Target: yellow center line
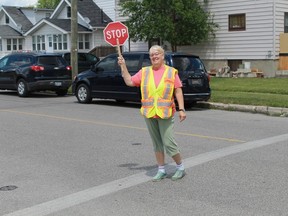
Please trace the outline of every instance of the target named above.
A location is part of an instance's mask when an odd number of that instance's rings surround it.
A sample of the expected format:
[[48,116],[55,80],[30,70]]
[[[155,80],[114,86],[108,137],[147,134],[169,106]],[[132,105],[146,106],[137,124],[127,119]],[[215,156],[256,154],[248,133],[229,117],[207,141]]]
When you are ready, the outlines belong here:
[[197,134],[186,133],[180,132],[174,132],[179,135],[190,136],[202,138],[208,139],[219,140],[227,141],[232,142],[237,142],[242,143],[246,142],[246,141],[235,139],[229,138],[217,137],[213,136],[209,136]]
[[[7,112],[19,114],[34,116],[45,117],[49,118],[62,120],[79,122],[83,123],[87,123],[101,125],[115,127],[123,128],[127,128],[141,130],[147,130],[146,128],[131,126],[126,125],[118,124],[103,122],[87,120],[78,119],[67,117],[56,116],[44,114],[31,113],[27,112],[16,111],[14,110],[0,109],[1,112]],[[181,132],[175,132],[175,134],[180,135],[196,137],[201,138],[217,140],[221,140],[231,142],[236,142],[243,143],[246,141],[236,139],[219,137],[202,135],[198,134],[185,133]]]

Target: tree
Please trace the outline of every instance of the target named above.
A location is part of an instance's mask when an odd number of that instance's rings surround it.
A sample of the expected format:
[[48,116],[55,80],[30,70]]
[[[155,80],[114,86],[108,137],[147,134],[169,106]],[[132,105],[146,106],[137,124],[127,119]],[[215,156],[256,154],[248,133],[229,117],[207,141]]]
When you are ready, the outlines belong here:
[[127,27],[128,25],[130,37],[135,41],[139,40],[148,41],[159,39],[162,41],[166,41],[170,43],[173,51],[177,51],[177,46],[182,45],[188,45],[197,44],[208,40],[215,37],[215,32],[218,26],[217,24],[213,22],[213,18],[210,13],[205,11],[201,6],[197,0],[141,0],[143,1],[135,0],[127,0],[120,4],[121,8],[121,15],[129,17],[126,23]]
[[61,0],[38,0],[37,4],[37,8],[42,8],[51,9],[55,9],[57,7]]

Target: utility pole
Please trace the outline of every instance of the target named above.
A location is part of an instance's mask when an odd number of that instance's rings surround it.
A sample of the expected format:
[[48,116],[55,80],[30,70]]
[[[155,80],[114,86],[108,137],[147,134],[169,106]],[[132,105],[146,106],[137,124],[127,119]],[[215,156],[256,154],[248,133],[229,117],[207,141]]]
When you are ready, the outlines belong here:
[[78,9],[77,6],[78,0],[71,0],[71,57],[72,75],[72,80],[78,73],[78,17],[77,13]]

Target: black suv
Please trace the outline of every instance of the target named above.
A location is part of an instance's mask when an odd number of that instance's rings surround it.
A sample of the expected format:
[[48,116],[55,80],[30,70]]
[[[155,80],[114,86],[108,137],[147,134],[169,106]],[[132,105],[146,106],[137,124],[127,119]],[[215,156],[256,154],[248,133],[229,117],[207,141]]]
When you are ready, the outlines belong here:
[[59,96],[63,96],[67,94],[68,89],[71,85],[72,81],[72,73],[71,68],[63,58],[60,54],[48,54],[34,53],[30,53],[13,53],[6,56],[0,59],[0,89],[17,90],[18,95],[22,97],[28,96],[29,93],[35,91],[41,91],[48,90],[55,91]]
[[[140,88],[126,86],[122,77],[119,65],[118,64],[117,54],[111,54],[106,57],[96,64],[95,67],[76,76],[72,85],[72,90],[80,103],[87,103],[91,102],[92,98],[114,99],[117,101],[134,101],[139,102],[141,98],[140,92]],[[210,78],[202,62],[198,56],[188,54],[167,52],[165,58],[166,64],[175,67],[179,72],[179,76],[183,85],[183,89],[184,99],[186,106],[192,106],[198,101],[205,101],[209,100],[211,94],[209,82],[210,82]],[[148,52],[128,52],[123,54],[129,72],[132,76],[139,71],[142,67],[151,65]]]

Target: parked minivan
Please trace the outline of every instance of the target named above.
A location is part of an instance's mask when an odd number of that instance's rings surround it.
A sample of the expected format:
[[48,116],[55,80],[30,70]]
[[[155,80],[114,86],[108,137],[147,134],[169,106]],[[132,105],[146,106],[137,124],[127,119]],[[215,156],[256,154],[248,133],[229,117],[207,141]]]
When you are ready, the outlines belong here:
[[[118,55],[115,53],[107,56],[96,64],[92,69],[77,75],[72,84],[72,90],[80,103],[87,103],[91,102],[93,98],[114,99],[119,102],[130,101],[140,102],[141,99],[140,88],[126,86],[121,74],[120,66],[118,64]],[[203,63],[198,56],[188,54],[180,53],[166,52],[165,57],[166,64],[174,67],[178,70],[180,79],[181,79],[183,86],[184,101],[187,107],[194,105],[198,101],[208,101],[211,95],[210,84],[210,78],[205,68]],[[132,76],[143,67],[151,65],[149,56],[149,52],[124,52],[123,55],[129,72]]]

